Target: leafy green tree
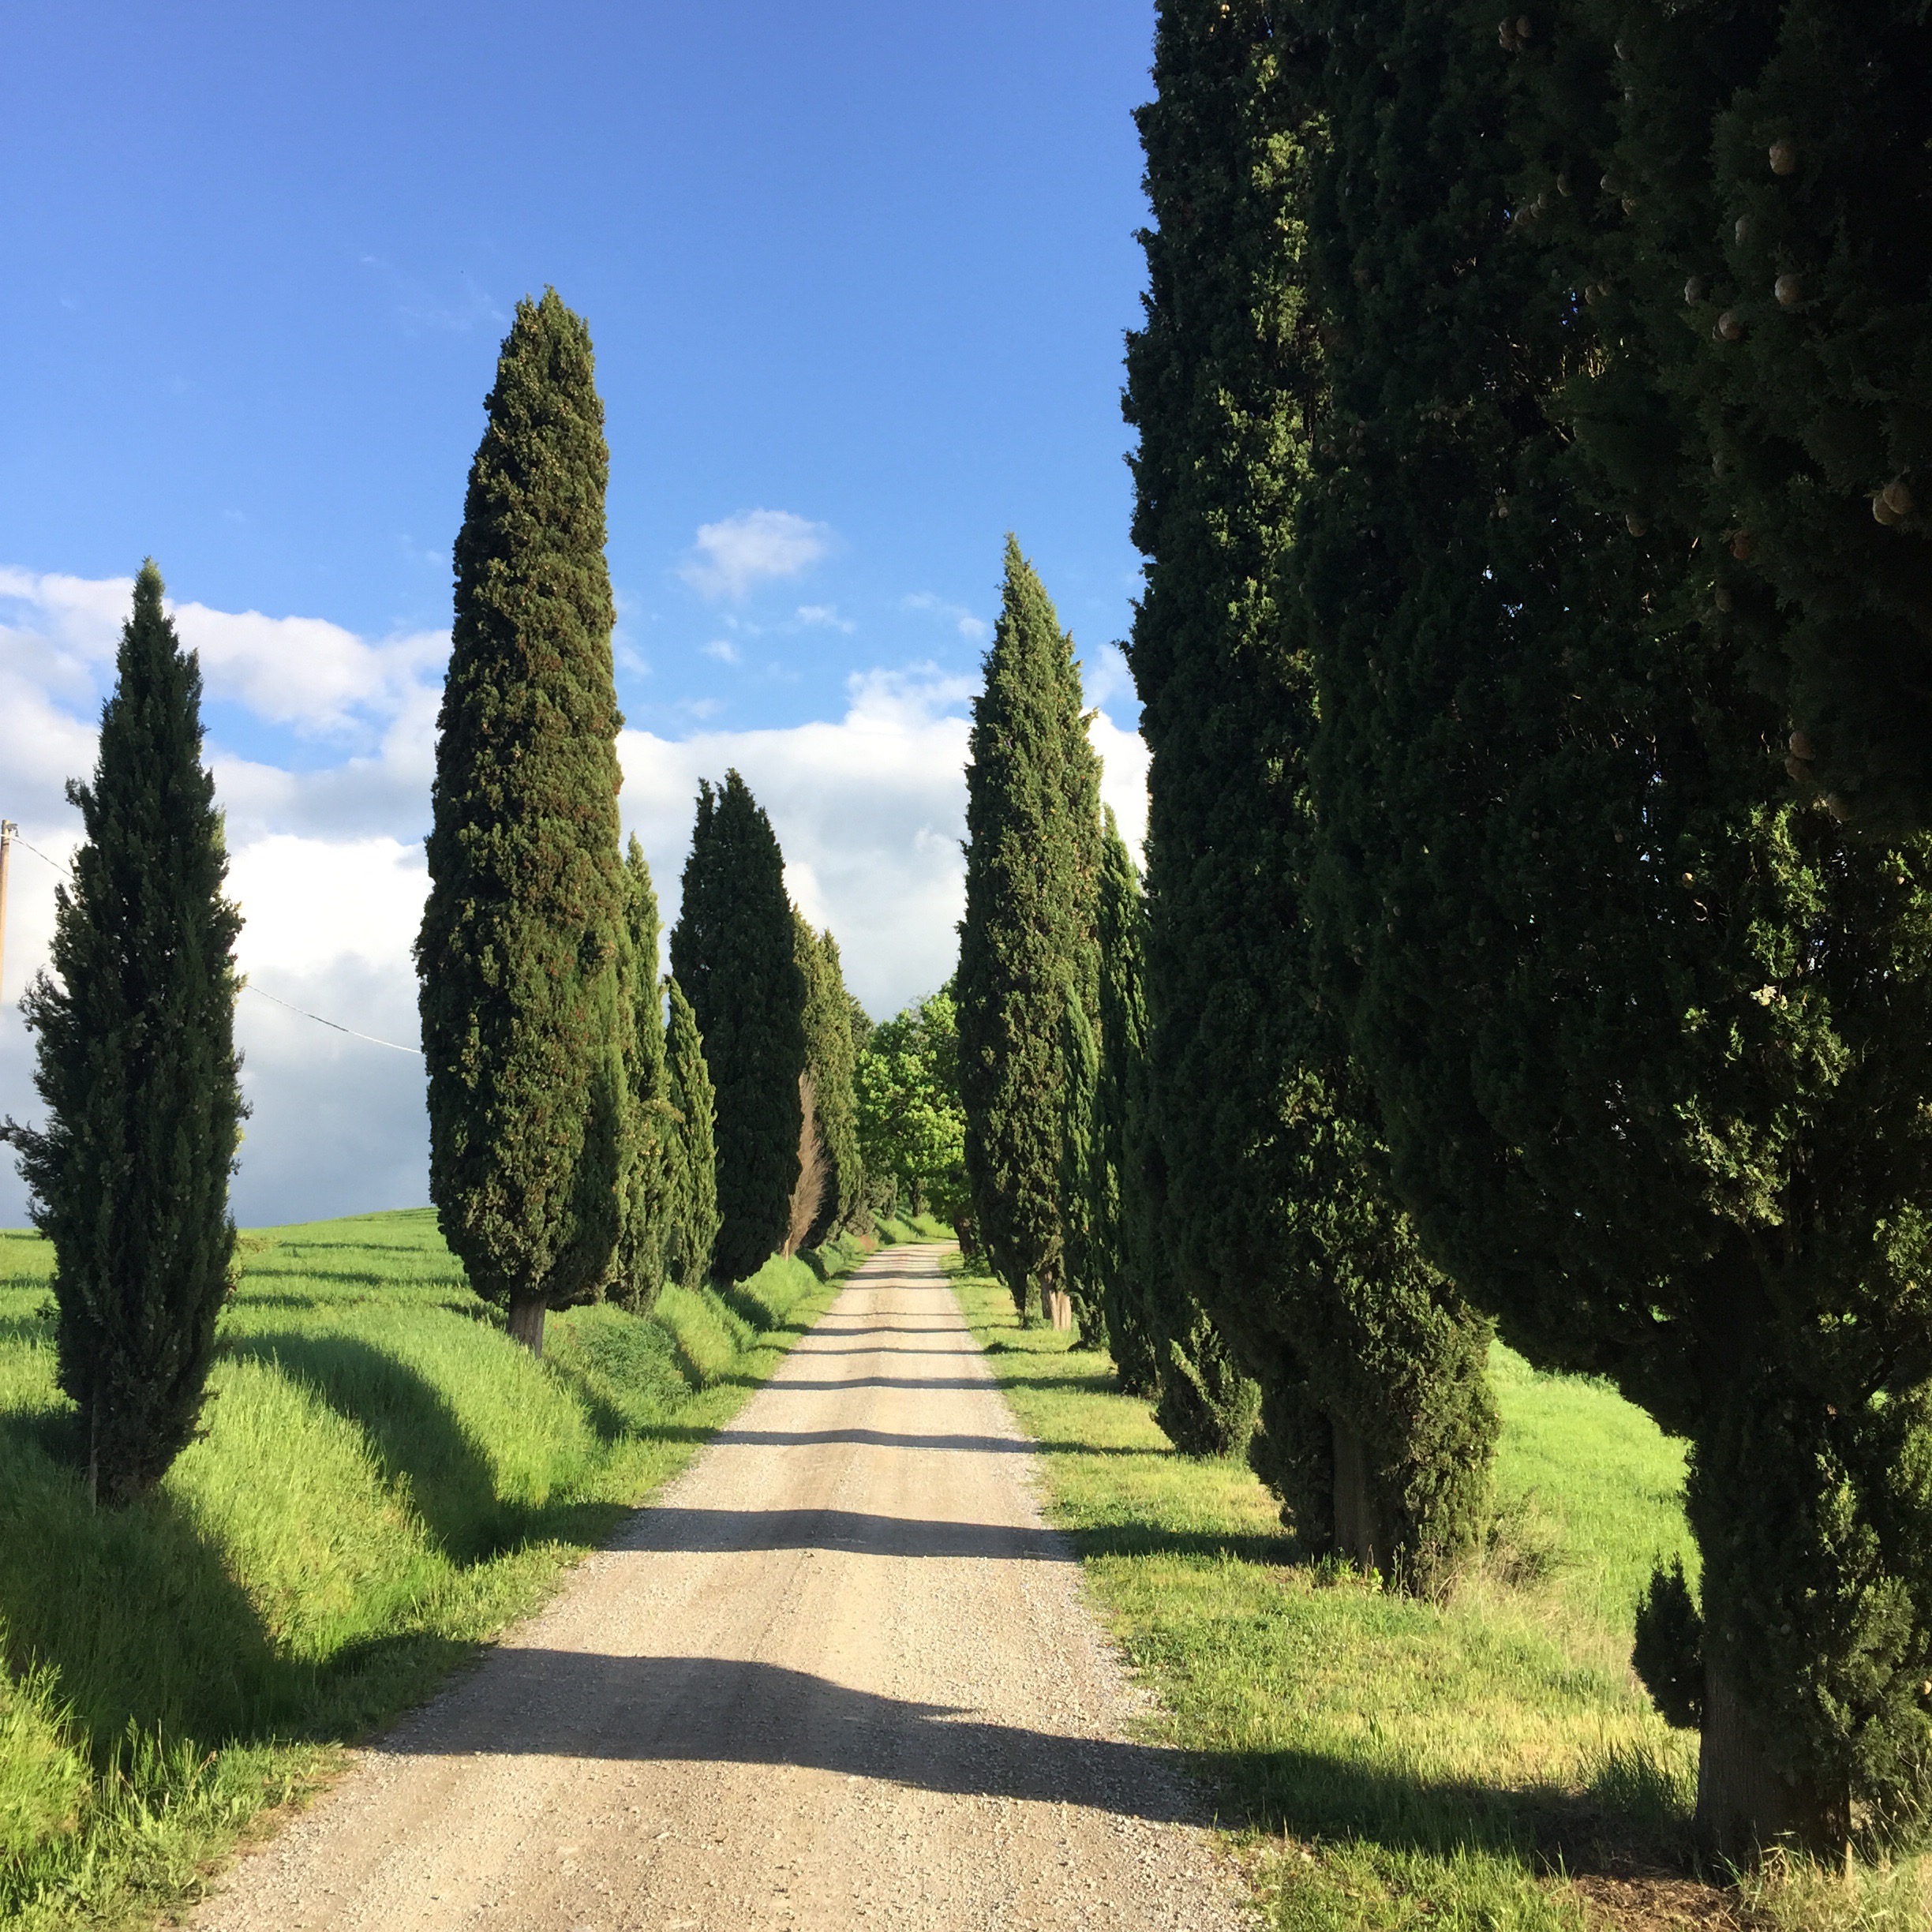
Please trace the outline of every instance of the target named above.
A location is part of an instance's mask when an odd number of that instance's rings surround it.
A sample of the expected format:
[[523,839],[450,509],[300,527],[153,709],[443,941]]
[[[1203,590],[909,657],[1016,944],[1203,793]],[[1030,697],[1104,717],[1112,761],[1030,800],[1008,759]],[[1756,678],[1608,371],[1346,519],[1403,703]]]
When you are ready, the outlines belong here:
[[666,1273],[685,1287],[696,1288],[710,1275],[718,1230],[714,1094],[695,1013],[674,976],[666,981],[668,1012],[665,1069],[666,1094],[676,1125],[670,1150],[669,1209],[665,1239]]
[[856,1122],[851,998],[845,988],[838,947],[830,930],[815,934],[804,918],[794,912],[796,956],[807,987],[805,1017],[807,1072],[811,1077],[818,1130],[829,1171],[821,1211],[805,1242],[810,1246],[829,1238],[848,1224],[863,1200],[864,1176]]
[[1699,13],[1634,13],[1630,62],[1566,29],[1479,44],[1462,9],[1379,2],[1314,16],[1332,29],[1322,78],[1329,147],[1309,220],[1327,382],[1297,552],[1320,677],[1317,776],[1324,899],[1357,1058],[1374,1084],[1396,1181],[1433,1255],[1534,1360],[1608,1376],[1691,1447],[1688,1510],[1702,1556],[1702,1609],[1668,1576],[1647,1597],[1637,1655],[1665,1709],[1702,1720],[1698,1820],[1707,1843],[1737,1859],[1786,1831],[1817,1848],[1843,1844],[1855,1799],[1878,1818],[1923,1804],[1932,1657],[1931,1309],[1926,1200],[1932,1178],[1932,1044],[1922,1023],[1932,967],[1932,852],[1920,841],[1850,838],[1826,811],[1799,803],[1778,768],[1784,722],[1741,641],[1699,616],[1739,559],[1695,549],[1619,493],[1608,430],[1632,395],[1667,395],[1601,240],[1668,185],[1598,166],[1637,56],[1700,73]]
[[874,1027],[855,1068],[857,1134],[867,1174],[893,1180],[898,1196],[913,1214],[931,1212],[954,1221],[964,1203],[965,1116],[959,1098],[957,1010],[949,992],[943,988]]
[[1065,1288],[1059,1183],[1065,1073],[1062,1007],[1071,990],[1092,1018],[1097,1002],[1094,927],[1099,844],[1099,762],[1088,739],[1078,666],[1046,591],[1010,535],[1006,544],[1002,608],[975,708],[968,773],[966,899],[957,979],[961,1094],[968,1121],[966,1158],[976,1226],[994,1267],[1023,1311],[1035,1289],[1045,1312]]
[[626,942],[620,960],[627,1100],[622,1225],[616,1259],[615,1294],[633,1312],[647,1312],[655,1305],[666,1275],[666,1242],[672,1209],[676,1124],[668,1095],[664,1020],[657,970],[660,921],[654,889],[640,843],[633,835],[624,861]]
[[456,588],[451,653],[440,714],[429,858],[430,889],[416,946],[431,1133],[430,1190],[442,1230],[478,1293],[507,1308],[510,1334],[540,1354],[545,1309],[593,1297],[606,1285],[622,1222],[626,1085],[619,962],[623,944],[625,891],[618,844],[618,727],[609,642],[614,612],[604,552],[608,457],[588,329],[552,291],[521,303],[503,347],[455,549]]
[[80,1408],[95,1494],[122,1503],[151,1490],[196,1430],[235,1240],[227,1193],[244,1113],[233,1040],[234,944],[242,922],[223,893],[227,862],[212,774],[203,766],[199,661],[179,648],[153,561],[143,564],[118,652],[116,687],[103,708],[93,784],[68,785],[87,835],[73,861],[72,890],[58,888],[51,975],[37,974],[23,1004],[37,1047],[36,1085],[47,1110],[43,1130],[5,1123],[32,1195],[32,1219],[53,1247],[58,1385]]
[[702,781],[691,853],[683,871],[681,911],[670,942],[673,974],[692,1004],[715,1094],[718,1231],[713,1256],[717,1273],[728,1282],[746,1279],[785,1241],[803,1116],[799,1080],[807,1065],[806,980],[796,954],[793,913],[784,886],[782,855],[768,818],[736,769],[717,788]]
[[1489,1327],[1430,1267],[1388,1187],[1375,1100],[1355,1070],[1312,922],[1317,845],[1308,754],[1317,717],[1313,668],[1294,575],[1294,523],[1309,482],[1309,429],[1327,380],[1305,283],[1305,239],[1327,47],[1297,8],[1265,0],[1167,0],[1158,12],[1155,101],[1140,113],[1155,228],[1144,237],[1150,272],[1145,327],[1129,340],[1128,416],[1140,431],[1134,537],[1148,563],[1129,651],[1151,751],[1147,994],[1151,1139],[1133,1191],[1163,1237],[1169,1280],[1153,1282],[1163,1400],[1177,1442],[1230,1434],[1214,1413],[1242,1387],[1215,1354],[1212,1330],[1261,1392],[1263,1428],[1250,1451],[1303,1544],[1421,1585],[1457,1563],[1481,1530],[1497,1417],[1485,1376]]

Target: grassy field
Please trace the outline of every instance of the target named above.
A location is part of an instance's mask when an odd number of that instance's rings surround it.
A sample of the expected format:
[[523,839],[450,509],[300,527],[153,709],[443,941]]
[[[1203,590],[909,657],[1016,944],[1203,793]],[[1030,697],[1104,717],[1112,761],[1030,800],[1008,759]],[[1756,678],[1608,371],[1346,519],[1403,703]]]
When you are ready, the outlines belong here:
[[[820,1313],[860,1249],[848,1241],[806,1260],[777,1260],[725,1297],[670,1288],[648,1320],[601,1305],[550,1316],[542,1363],[507,1341],[500,1316],[475,1297],[425,1211],[380,1214],[245,1235],[242,1288],[224,1313],[203,1430],[149,1503],[123,1511],[92,1511],[77,1465],[74,1410],[54,1390],[47,1246],[31,1234],[0,1233],[0,1921],[27,1928],[145,1922],[194,1896],[204,1868],[267,1809],[311,1790],[339,1761],[341,1747],[425,1694],[476,1646],[536,1606],[642,1495],[680,1467]],[[888,1237],[928,1237],[935,1229],[893,1226]]]
[[1689,1865],[1696,1741],[1656,1717],[1627,1666],[1634,1602],[1656,1556],[1692,1553],[1681,1511],[1682,1448],[1605,1387],[1540,1373],[1500,1348],[1493,1367],[1505,1425],[1498,1456],[1496,1520],[1481,1570],[1443,1603],[1389,1596],[1336,1566],[1298,1567],[1271,1500],[1244,1464],[1177,1456],[1152,1422],[1148,1402],[1114,1392],[1111,1363],[1046,1327],[1021,1327],[1005,1290],[962,1270],[956,1290],[1024,1425],[1042,1444],[1049,1513],[1076,1537],[1099,1610],[1163,1706],[1155,1729],[1197,1763],[1279,1932],[1580,1932],[1588,1927],[1754,1926],[1921,1932],[1932,1923],[1932,1885],[1922,1862],[1861,1870],[1851,1883],[1814,1871],[1777,1870],[1739,1892],[1698,1881]]

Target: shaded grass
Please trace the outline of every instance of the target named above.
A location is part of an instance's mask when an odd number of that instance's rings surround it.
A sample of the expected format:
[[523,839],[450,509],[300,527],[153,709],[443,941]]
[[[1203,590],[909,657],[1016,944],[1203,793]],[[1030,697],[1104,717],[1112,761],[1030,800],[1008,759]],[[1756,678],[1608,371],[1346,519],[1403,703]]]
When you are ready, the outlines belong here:
[[[953,1260],[956,1293],[1024,1427],[1041,1443],[1048,1513],[1076,1542],[1098,1608],[1161,1705],[1154,1732],[1190,1754],[1241,1842],[1270,1923],[1288,1932],[1432,1926],[1534,1932],[1697,1923],[1859,1927],[1929,1924],[1932,1915],[1892,1917],[1894,1898],[1924,1897],[1923,1865],[1866,1878],[1866,1894],[1813,1873],[1799,1912],[1793,1874],[1772,1875],[1741,1896],[1687,1879],[1696,1741],[1656,1717],[1628,1667],[1635,1598],[1658,1555],[1692,1554],[1682,1512],[1683,1449],[1610,1389],[1586,1380],[1541,1375],[1501,1348],[1492,1365],[1504,1424],[1496,1467],[1496,1518],[1476,1572],[1442,1603],[1392,1596],[1335,1564],[1302,1565],[1268,1496],[1244,1462],[1180,1457],[1153,1424],[1148,1402],[1115,1391],[1111,1362],[1047,1327],[1021,1324],[1005,1290]],[[1570,1878],[1616,1874],[1616,1904]],[[1678,1895],[1693,1896],[1705,1917],[1667,1916]]]
[[263,1810],[315,1788],[338,1762],[341,1747],[425,1695],[477,1646],[539,1604],[575,1559],[605,1540],[627,1508],[681,1466],[820,1314],[859,1253],[774,1264],[725,1297],[670,1287],[650,1318],[605,1305],[552,1314],[541,1363],[508,1341],[422,1211],[372,1215],[245,1236],[241,1289],[224,1312],[203,1428],[152,1498],[128,1510],[94,1511],[87,1500],[72,1406],[55,1389],[46,1246],[32,1236],[0,1233],[0,1919],[30,1927],[140,1922],[193,1896],[203,1866]]

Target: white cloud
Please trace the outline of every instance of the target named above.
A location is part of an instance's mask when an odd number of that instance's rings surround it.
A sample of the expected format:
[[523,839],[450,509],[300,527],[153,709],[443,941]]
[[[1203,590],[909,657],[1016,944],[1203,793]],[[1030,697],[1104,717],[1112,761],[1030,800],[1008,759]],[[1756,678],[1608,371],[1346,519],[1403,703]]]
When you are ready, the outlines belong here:
[[[246,918],[238,957],[257,994],[243,996],[237,1024],[253,1107],[234,1195],[238,1218],[254,1224],[423,1200],[427,1154],[420,1061],[328,1031],[259,995],[268,994],[384,1040],[410,1046],[417,1038],[412,945],[427,882],[420,838],[427,825],[437,695],[428,660],[320,624],[315,631],[209,611],[203,635],[244,640],[229,660],[271,668],[272,647],[320,638],[336,665],[312,687],[361,724],[361,739],[330,765],[211,752],[231,853],[230,889]],[[770,814],[787,857],[788,886],[809,917],[838,935],[850,986],[875,1015],[890,1013],[951,973],[963,897],[964,770],[974,679],[945,676],[930,665],[853,676],[840,717],[755,732],[700,728],[680,740],[627,729],[620,739],[624,825],[638,833],[652,863],[668,927],[675,917],[698,778],[739,769]],[[129,586],[0,571],[0,771],[23,835],[58,861],[69,857],[79,829],[61,786],[92,766],[96,710]],[[29,1042],[13,1005],[51,941],[54,872],[28,854],[14,856],[0,1021],[0,1112],[36,1118]],[[1136,849],[1145,829],[1145,746],[1102,713],[1092,722],[1106,796]],[[9,1160],[0,1157],[0,1226],[23,1222],[25,1200]],[[278,718],[290,689],[264,670],[235,683]]]
[[991,625],[972,614],[967,607],[944,601],[931,592],[912,593],[902,599],[902,608],[908,611],[932,615],[949,623],[962,638],[971,642],[983,643],[991,635]]
[[836,607],[829,605],[800,605],[795,612],[795,621],[807,628],[831,628],[849,635],[857,628],[854,623],[841,616]]
[[829,527],[788,511],[759,509],[699,526],[692,556],[680,570],[685,581],[707,598],[739,599],[759,582],[796,576],[827,554],[833,534]]
[[702,654],[728,665],[737,665],[740,661],[740,654],[736,646],[728,640],[714,638],[701,647]]

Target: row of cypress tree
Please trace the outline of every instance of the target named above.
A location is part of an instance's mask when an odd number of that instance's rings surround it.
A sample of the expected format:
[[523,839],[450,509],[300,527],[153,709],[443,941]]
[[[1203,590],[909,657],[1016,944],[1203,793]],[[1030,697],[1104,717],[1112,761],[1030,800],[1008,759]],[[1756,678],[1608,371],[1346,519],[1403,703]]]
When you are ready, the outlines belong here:
[[743,1279],[776,1251],[842,1226],[862,1193],[854,1122],[850,1006],[831,934],[814,934],[790,906],[776,835],[738,773],[702,784],[667,983],[658,981],[659,914],[648,867],[636,840],[619,856],[612,593],[604,554],[608,457],[588,330],[552,291],[521,304],[501,354],[456,545],[455,623],[439,728],[427,903],[417,949],[431,1123],[431,1192],[444,1234],[479,1291],[506,1306],[511,1333],[540,1353],[545,1311],[610,1293],[642,1312],[667,1280]]
[[1146,937],[1146,1192],[1170,1265],[1263,1391],[1256,1456],[1302,1536],[1418,1578],[1452,1562],[1478,1529],[1496,1417],[1482,1370],[1492,1323],[1538,1363],[1605,1375],[1691,1447],[1688,1503],[1702,1574],[1660,1574],[1639,1612],[1636,1663],[1665,1714],[1702,1728],[1698,1819],[1707,1842],[1736,1857],[1785,1832],[1816,1848],[1923,1811],[1932,1792],[1932,1048],[1923,1022],[1932,943],[1923,661],[1932,612],[1922,490],[1932,411],[1926,298],[1931,43],[1923,7],[1574,0],[1497,24],[1448,0],[1162,0],[1153,102],[1140,115],[1151,204],[1146,320],[1129,344],[1138,543],[1148,562],[1129,652],[1152,755]]

